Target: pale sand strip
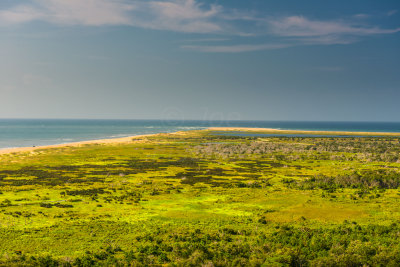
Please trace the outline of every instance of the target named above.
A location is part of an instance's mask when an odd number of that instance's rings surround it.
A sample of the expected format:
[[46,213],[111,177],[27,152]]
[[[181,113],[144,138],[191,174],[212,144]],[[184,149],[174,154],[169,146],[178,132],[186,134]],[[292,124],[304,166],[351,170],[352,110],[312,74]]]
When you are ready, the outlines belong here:
[[[260,133],[293,134],[304,134],[327,135],[352,135],[375,136],[400,136],[400,133],[378,132],[355,132],[333,131],[312,131],[290,130],[283,130],[268,128],[225,127],[211,127],[206,129],[206,131],[238,131]],[[116,138],[93,140],[69,143],[34,147],[23,147],[0,149],[0,155],[5,154],[23,152],[29,152],[37,150],[54,148],[71,147],[79,147],[84,145],[93,144],[119,144],[136,142],[140,141],[134,139],[139,139],[144,137],[161,135],[165,135],[167,133],[159,133],[155,134],[139,135],[120,138]],[[170,134],[182,134],[185,132],[179,131],[181,132],[169,133]]]
[[139,139],[145,137],[151,136],[160,135],[160,133],[156,134],[139,135],[119,138],[93,140],[77,142],[61,144],[43,146],[31,147],[24,147],[10,148],[0,149],[0,155],[3,154],[22,152],[29,152],[42,149],[58,148],[67,147],[79,147],[84,145],[93,144],[116,144],[136,142],[139,141],[134,139]]
[[257,128],[237,127],[211,127],[206,130],[215,131],[240,131],[257,133],[284,134],[301,134],[324,135],[345,135],[368,136],[400,136],[400,133],[390,132],[359,132],[337,131],[314,131],[292,130],[284,130],[269,128]]

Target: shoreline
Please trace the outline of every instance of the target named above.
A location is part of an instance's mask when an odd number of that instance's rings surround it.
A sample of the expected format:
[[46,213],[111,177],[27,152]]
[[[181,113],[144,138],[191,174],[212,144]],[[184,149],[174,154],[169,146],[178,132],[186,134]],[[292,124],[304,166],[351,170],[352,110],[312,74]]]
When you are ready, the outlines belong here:
[[[86,145],[95,144],[119,144],[126,143],[135,142],[134,138],[140,138],[162,134],[165,134],[163,133],[158,133],[154,134],[136,135],[132,136],[115,138],[101,139],[83,141],[67,143],[50,145],[30,147],[24,147],[4,148],[0,148],[0,155],[15,153],[22,152],[31,152],[36,150],[56,148],[69,147],[78,147]],[[140,140],[135,140],[138,141]]]
[[308,130],[286,130],[270,128],[263,128],[241,127],[210,127],[205,130],[212,131],[236,131],[256,133],[277,134],[301,134],[308,135],[306,134],[313,135],[336,135],[341,136],[339,135],[354,136],[371,136],[386,137],[384,136],[391,137],[400,136],[400,132],[366,132],[344,131],[330,131]]
[[[341,135],[352,136],[350,135],[358,136],[362,135],[363,136],[394,137],[399,136],[400,138],[400,133],[390,132],[362,132],[340,131],[321,131],[299,130],[285,130],[270,128],[263,128],[241,127],[210,127],[199,131],[236,131],[256,133],[277,134],[297,134],[324,135]],[[92,140],[75,142],[59,144],[31,147],[0,148],[0,155],[23,152],[31,152],[37,150],[56,148],[69,147],[78,147],[86,145],[95,144],[101,145],[102,144],[119,144],[136,142],[141,140],[135,140],[136,138],[140,138],[159,135],[164,134],[175,134],[182,133],[182,131],[177,131],[179,132],[163,133],[148,134],[140,135],[136,135],[125,137]]]

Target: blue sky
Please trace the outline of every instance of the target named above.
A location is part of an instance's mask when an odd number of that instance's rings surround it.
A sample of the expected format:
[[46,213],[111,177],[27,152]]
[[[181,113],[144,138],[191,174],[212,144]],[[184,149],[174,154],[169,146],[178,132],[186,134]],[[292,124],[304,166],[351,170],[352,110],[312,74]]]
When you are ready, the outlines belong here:
[[0,6],[0,118],[86,118],[157,119],[275,120],[400,121],[400,2],[396,0],[299,1],[227,0],[36,0],[28,1],[2,0]]

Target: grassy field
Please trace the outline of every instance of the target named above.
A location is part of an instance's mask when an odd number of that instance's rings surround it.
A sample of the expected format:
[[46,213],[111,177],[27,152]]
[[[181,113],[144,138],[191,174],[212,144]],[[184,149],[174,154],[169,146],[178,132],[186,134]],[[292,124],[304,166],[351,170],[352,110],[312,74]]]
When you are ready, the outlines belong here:
[[400,136],[330,138],[326,137],[243,137],[215,135],[213,131],[191,131],[177,134],[162,134],[140,138],[131,143],[94,145],[37,150],[31,152],[0,155],[0,264],[8,266],[91,266],[95,265],[134,266],[162,265],[187,266],[400,266],[400,260],[400,190]]

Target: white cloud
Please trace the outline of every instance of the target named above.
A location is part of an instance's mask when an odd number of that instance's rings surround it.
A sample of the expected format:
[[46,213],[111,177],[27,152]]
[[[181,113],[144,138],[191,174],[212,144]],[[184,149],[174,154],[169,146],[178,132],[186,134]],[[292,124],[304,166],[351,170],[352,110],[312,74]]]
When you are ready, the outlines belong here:
[[[369,36],[384,34],[391,34],[400,32],[400,28],[390,29],[383,29],[377,26],[368,26],[366,19],[371,16],[367,14],[356,14],[346,20],[318,20],[300,16],[273,17],[267,18],[256,15],[256,11],[230,10],[216,4],[202,4],[201,0],[31,0],[25,4],[18,4],[11,8],[0,10],[0,25],[28,23],[34,21],[42,21],[53,24],[64,25],[102,26],[107,25],[123,25],[148,29],[173,31],[187,33],[213,34],[211,38],[204,38],[202,42],[231,41],[225,37],[250,38],[254,40],[268,36],[278,44],[264,44],[265,40],[259,44],[219,45],[186,45],[181,48],[206,52],[241,52],[285,48],[290,46],[309,45],[350,44]],[[398,10],[392,10],[386,14],[392,17]]]
[[9,24],[16,23],[21,23],[38,20],[57,24],[70,25],[84,25],[93,26],[130,24],[130,17],[128,11],[133,10],[134,6],[121,1],[113,0],[42,0],[33,0],[31,4],[19,5],[11,9],[0,11],[0,22]]
[[293,45],[287,44],[261,44],[259,45],[237,45],[215,46],[208,46],[204,45],[204,46],[189,45],[181,46],[181,48],[189,50],[197,51],[202,52],[223,53],[234,53],[249,52],[254,51],[269,50],[286,48],[291,46]]
[[345,45],[354,43],[360,40],[360,37],[350,36],[335,35],[337,34],[334,35],[319,36],[305,37],[295,38],[293,41],[297,43],[299,45],[335,45],[333,44]]
[[398,10],[389,10],[391,11],[387,12],[387,16],[392,16],[396,14],[397,12],[398,14]]
[[30,6],[25,6],[21,5],[9,10],[0,10],[0,23],[3,24],[14,24],[27,22],[32,21],[38,19],[40,19],[44,14],[38,10]]
[[370,15],[362,13],[358,14],[355,14],[353,17],[357,19],[366,19],[370,17]]
[[223,31],[221,25],[217,22],[218,16],[222,11],[222,7],[217,5],[205,6],[193,0],[170,0],[168,1],[137,1],[137,8],[132,17],[132,24],[139,27],[160,30],[166,30],[191,33],[214,33]]
[[[400,32],[400,28],[390,29],[383,29],[379,27],[362,25],[358,22],[346,21],[341,20],[333,21],[312,20],[302,16],[288,16],[286,17],[267,19],[265,22],[268,28],[270,34],[279,37],[286,38],[298,45],[321,45],[344,44],[350,44],[358,41],[366,37],[370,36],[395,33]],[[362,17],[366,17],[368,15],[362,14]],[[354,16],[359,17],[359,14]]]
[[387,34],[399,32],[400,28],[392,29],[382,29],[378,27],[363,27],[339,21],[329,21],[311,20],[301,16],[291,16],[277,19],[272,19],[268,21],[269,26],[272,33],[280,36],[297,37],[314,37],[319,36],[342,35],[362,36],[380,34]]
[[220,26],[212,20],[221,12],[222,7],[215,5],[211,5],[207,8],[193,0],[150,1],[146,0],[129,1],[125,0],[33,0],[31,4],[18,5],[10,9],[4,10],[0,10],[0,24],[14,24],[35,21],[43,21],[56,24],[69,25],[101,26],[106,25],[124,25],[163,30],[168,30],[181,32],[206,33],[222,31]]
[[172,2],[150,1],[149,4],[152,9],[162,17],[177,20],[191,19],[190,20],[196,19],[200,19],[212,17],[219,13],[221,7],[216,5],[211,5],[211,8],[208,10],[202,10],[200,4],[195,2],[195,0],[177,0],[179,1]]
[[184,40],[184,42],[194,43],[201,42],[220,42],[229,41],[232,39],[226,38],[201,38],[197,39],[192,39]]
[[[184,49],[203,52],[224,53],[235,53],[255,51],[265,50],[280,49],[295,46],[318,45],[323,45],[342,44],[340,45],[350,44],[358,41],[363,37],[382,34],[391,34],[400,32],[400,28],[392,29],[383,29],[375,26],[371,27],[365,26],[361,26],[355,23],[342,21],[331,21],[311,20],[302,16],[290,16],[264,20],[269,30],[264,35],[268,35],[277,39],[280,43],[273,44],[239,45],[184,45],[180,47]],[[365,19],[368,16],[363,14]]]

